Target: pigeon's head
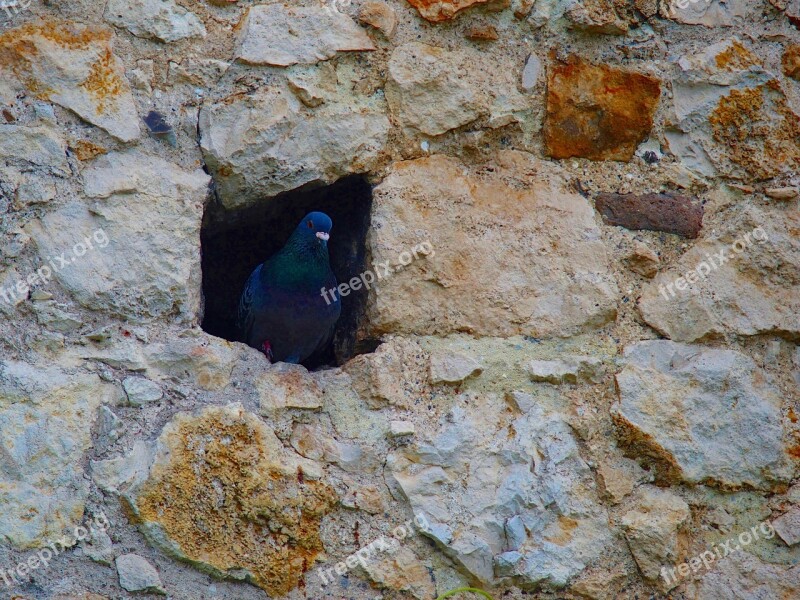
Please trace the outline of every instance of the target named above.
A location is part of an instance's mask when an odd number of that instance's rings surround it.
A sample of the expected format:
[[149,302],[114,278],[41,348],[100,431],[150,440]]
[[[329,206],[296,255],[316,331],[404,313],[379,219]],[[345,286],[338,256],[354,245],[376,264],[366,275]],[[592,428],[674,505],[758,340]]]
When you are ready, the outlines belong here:
[[304,217],[297,227],[297,232],[305,238],[326,246],[332,227],[332,221],[329,216],[321,212],[311,212]]

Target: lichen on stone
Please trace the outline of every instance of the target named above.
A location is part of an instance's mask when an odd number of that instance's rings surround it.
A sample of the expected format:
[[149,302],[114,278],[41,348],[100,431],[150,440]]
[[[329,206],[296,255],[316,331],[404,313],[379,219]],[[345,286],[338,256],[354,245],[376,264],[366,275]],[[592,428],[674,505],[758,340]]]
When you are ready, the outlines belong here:
[[709,118],[712,128],[714,140],[726,146],[729,159],[743,169],[750,178],[765,179],[778,175],[787,169],[796,168],[800,163],[800,120],[790,109],[777,81],[772,80],[756,88],[735,89],[728,95],[720,99],[717,107]]
[[319,534],[320,520],[335,504],[335,494],[327,484],[304,477],[300,465],[292,469],[291,461],[282,459],[283,449],[274,434],[254,415],[235,407],[209,408],[199,416],[180,415],[166,428],[160,439],[162,453],[156,459],[148,479],[135,498],[135,511],[145,530],[164,545],[165,538],[169,540],[167,550],[181,558],[218,574],[247,579],[272,595],[282,595],[294,588],[322,550]]

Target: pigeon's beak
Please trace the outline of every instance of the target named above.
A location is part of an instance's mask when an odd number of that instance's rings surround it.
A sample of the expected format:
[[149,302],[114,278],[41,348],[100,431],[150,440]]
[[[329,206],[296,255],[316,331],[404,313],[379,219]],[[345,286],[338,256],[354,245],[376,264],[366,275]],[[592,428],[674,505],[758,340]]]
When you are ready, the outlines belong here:
[[324,241],[328,241],[330,236],[328,233],[324,232],[316,232],[316,237]]

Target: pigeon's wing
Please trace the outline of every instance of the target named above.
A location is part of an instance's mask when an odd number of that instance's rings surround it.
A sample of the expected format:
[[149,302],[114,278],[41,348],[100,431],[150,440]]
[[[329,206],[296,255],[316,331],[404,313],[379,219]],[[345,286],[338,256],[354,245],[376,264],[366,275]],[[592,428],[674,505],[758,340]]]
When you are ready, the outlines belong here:
[[[324,319],[328,321],[330,324],[324,336],[322,336],[315,351],[320,351],[327,347],[331,340],[334,336],[336,325],[341,314],[341,300],[337,297],[330,307],[326,307]],[[336,280],[332,273],[327,283],[328,289],[336,289]]]
[[237,328],[242,342],[247,343],[252,329],[255,317],[253,306],[262,265],[259,265],[251,274],[246,283],[239,302],[237,318]]

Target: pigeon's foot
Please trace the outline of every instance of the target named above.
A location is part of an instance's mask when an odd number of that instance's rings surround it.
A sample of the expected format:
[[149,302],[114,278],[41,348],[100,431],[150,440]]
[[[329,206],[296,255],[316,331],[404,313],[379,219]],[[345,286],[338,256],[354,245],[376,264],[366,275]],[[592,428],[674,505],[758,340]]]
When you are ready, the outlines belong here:
[[261,350],[265,355],[268,361],[271,363],[273,362],[273,354],[270,342],[266,339],[261,345]]

